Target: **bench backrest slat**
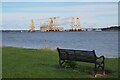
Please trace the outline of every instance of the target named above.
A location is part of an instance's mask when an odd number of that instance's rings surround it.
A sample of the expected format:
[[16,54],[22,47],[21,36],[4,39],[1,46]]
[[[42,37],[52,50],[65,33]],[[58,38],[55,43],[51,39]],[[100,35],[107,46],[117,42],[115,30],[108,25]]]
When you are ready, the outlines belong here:
[[94,62],[96,58],[96,57],[93,51],[75,51],[76,59],[78,60],[87,61]]
[[91,62],[95,62],[96,58],[96,55],[94,50],[92,51],[78,50],[62,49],[57,48],[57,49],[59,53],[59,58],[63,60],[73,60],[80,61]]

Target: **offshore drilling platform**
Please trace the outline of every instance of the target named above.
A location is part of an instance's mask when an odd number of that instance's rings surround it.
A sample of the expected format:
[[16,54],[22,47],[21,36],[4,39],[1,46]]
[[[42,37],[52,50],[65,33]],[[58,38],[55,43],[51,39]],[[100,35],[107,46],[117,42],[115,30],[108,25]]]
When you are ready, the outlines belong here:
[[[44,22],[43,25],[41,21],[40,24],[40,31],[43,32],[56,31],[61,31],[59,32],[65,31],[63,27],[59,27],[58,20],[58,18],[56,17],[52,18],[48,18],[48,22]],[[76,21],[74,17],[72,17],[70,23],[70,29],[66,31],[68,31],[83,31],[80,26],[80,18],[78,17],[77,16]],[[29,32],[35,32],[36,31],[35,28],[34,24],[34,20],[31,20]]]
[[75,22],[75,18],[73,16],[71,20],[71,26],[70,24],[71,28],[70,27],[69,31],[83,31],[80,26],[80,19],[81,18],[77,17]]
[[44,25],[40,27],[40,31],[42,32],[55,31],[63,31],[65,30],[61,27],[58,27],[58,19],[59,18],[55,17],[52,19],[53,18],[48,18],[48,25],[45,21],[44,24]]

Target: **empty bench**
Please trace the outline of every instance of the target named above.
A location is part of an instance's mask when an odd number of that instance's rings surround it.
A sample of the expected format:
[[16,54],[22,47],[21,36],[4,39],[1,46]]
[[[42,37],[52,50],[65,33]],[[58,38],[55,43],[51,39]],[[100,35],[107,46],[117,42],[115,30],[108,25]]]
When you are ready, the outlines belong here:
[[92,51],[80,50],[64,49],[57,48],[57,50],[59,54],[59,64],[61,68],[63,66],[63,62],[64,64],[66,60],[79,61],[84,62],[91,63],[95,64],[94,74],[96,75],[98,68],[102,68],[103,74],[104,72],[105,62],[104,64],[105,57],[103,56],[97,57],[95,53],[95,50]]

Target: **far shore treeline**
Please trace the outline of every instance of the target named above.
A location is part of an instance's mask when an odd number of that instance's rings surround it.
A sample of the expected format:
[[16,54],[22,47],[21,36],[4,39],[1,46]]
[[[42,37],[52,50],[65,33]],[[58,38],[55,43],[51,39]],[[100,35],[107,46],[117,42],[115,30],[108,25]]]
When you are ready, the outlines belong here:
[[104,31],[120,31],[120,26],[111,26],[113,27],[103,28],[100,30]]

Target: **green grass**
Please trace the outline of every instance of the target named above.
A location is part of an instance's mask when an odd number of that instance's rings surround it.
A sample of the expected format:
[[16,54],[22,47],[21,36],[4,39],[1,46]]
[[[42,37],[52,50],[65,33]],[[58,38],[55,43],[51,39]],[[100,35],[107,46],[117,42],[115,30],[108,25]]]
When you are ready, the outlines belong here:
[[[58,54],[56,50],[42,49],[39,50],[35,49],[16,48],[14,47],[2,47],[2,68],[3,72],[2,77],[5,78],[91,78],[94,76],[92,75],[94,68],[94,64],[79,62],[77,62],[77,68],[73,69],[67,68],[60,68],[58,62]],[[116,58],[107,58],[105,61],[105,69],[107,73],[107,75],[101,77],[108,78],[117,78],[118,76],[118,59]]]

